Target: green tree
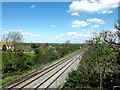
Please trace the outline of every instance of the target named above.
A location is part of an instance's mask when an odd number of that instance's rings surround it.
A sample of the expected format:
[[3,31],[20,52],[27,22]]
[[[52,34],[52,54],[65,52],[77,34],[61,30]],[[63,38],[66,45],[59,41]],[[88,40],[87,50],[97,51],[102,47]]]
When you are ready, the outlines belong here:
[[31,48],[35,49],[34,50],[39,47],[39,45],[34,43],[32,43],[31,46]]
[[[89,88],[94,87],[100,87],[101,90],[102,88],[103,87],[107,88],[111,88],[115,85],[119,85],[120,83],[120,82],[118,82],[119,79],[120,78],[114,75],[120,75],[115,73],[118,72],[119,72],[118,66],[119,66],[116,62],[116,50],[115,52],[113,48],[112,50],[111,44],[107,43],[104,39],[104,37],[101,37],[101,34],[99,34],[100,36],[95,37],[88,42],[86,43],[89,45],[88,49],[85,53],[79,65],[79,67],[77,71],[78,72],[74,72],[67,76],[70,78],[68,78],[66,83],[65,84],[66,87],[70,87],[74,88],[81,87],[79,88],[91,87]],[[110,41],[108,40],[112,41],[110,36],[110,39],[107,40]],[[117,77],[118,80],[116,81],[115,81],[116,79],[115,78]],[[111,87],[107,87],[110,85],[111,85]],[[115,83],[112,82],[114,81]]]
[[3,35],[2,40],[4,42],[11,42],[13,47],[14,47],[14,51],[18,50],[16,49],[19,48],[19,42],[20,44],[23,40],[23,36],[20,32],[16,30],[17,31],[9,31],[7,34]]
[[7,49],[6,45],[4,44],[2,48],[2,51],[6,51]]

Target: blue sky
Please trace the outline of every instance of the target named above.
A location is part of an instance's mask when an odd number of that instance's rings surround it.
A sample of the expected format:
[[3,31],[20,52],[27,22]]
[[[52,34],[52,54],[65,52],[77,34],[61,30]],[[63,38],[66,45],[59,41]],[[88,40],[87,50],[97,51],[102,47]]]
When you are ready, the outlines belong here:
[[[92,32],[99,32],[103,30],[114,30],[114,24],[118,18],[118,10],[117,1],[119,0],[109,0],[112,2],[104,3],[102,1],[104,0],[99,0],[102,2],[101,3],[97,3],[97,1],[93,0],[81,0],[83,1],[65,2],[3,2],[2,5],[2,21],[3,27],[2,25],[3,33],[6,33],[12,30],[17,30],[21,32],[24,36],[24,42],[28,42],[47,43],[63,43],[67,40],[70,40],[72,44],[73,43],[81,43],[88,39],[93,35]],[[88,8],[89,5],[92,8]]]

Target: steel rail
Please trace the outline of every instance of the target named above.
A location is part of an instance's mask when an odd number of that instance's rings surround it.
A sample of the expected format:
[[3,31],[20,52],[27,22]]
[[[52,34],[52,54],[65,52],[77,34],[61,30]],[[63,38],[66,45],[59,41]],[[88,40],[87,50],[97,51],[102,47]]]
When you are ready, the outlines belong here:
[[[69,60],[69,58],[74,57],[72,56],[76,56],[74,55],[80,52],[78,51],[75,53],[74,53],[71,55],[53,64],[47,67],[37,71],[35,71],[27,75],[23,76],[23,77],[18,79],[14,81],[10,84],[9,84],[3,88],[10,89],[22,83],[35,76],[35,75],[39,75],[38,74],[43,72],[44,71],[48,70],[49,69],[52,70],[53,68],[54,66],[54,68],[58,65],[62,63],[64,63],[65,60]],[[45,74],[47,74],[45,73],[42,75],[40,76],[43,76]],[[25,85],[25,86],[29,84],[30,82],[29,83]],[[34,82],[37,78],[34,80],[33,80]],[[51,68],[52,69],[50,69],[50,68]],[[23,87],[24,87],[24,86],[23,85]],[[21,86],[21,88],[22,88],[22,87]]]
[[47,73],[49,72],[60,65],[67,61],[68,60],[63,60],[65,61],[62,61],[54,66],[53,66],[41,73],[36,75],[36,76],[33,77],[28,80],[26,80],[26,81],[21,83],[21,84],[18,85],[13,87],[14,88],[19,88],[19,89],[23,88],[29,84],[33,82],[39,78],[43,76]]
[[[74,58],[73,61],[69,62],[69,64],[65,65],[63,65],[65,66],[60,69],[55,73],[48,79],[44,82],[43,83],[44,85],[42,87],[42,84],[40,85],[36,88],[34,90],[41,88],[44,88],[45,90],[49,88],[50,86],[51,84],[52,86],[52,82],[53,83],[66,71],[76,60],[78,58]],[[80,55],[76,56],[78,57]],[[61,70],[62,72],[60,72]],[[63,70],[64,71],[62,71],[62,70]],[[48,82],[49,82],[49,83],[48,84]]]

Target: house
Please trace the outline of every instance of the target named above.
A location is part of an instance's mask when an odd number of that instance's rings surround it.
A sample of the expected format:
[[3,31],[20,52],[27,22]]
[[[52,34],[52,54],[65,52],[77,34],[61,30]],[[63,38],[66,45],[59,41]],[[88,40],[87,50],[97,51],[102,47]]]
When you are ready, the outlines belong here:
[[12,49],[13,50],[14,49],[12,43],[13,42],[0,42],[0,50],[2,50],[3,45],[6,45],[7,49]]
[[113,48],[110,48],[113,50],[114,47],[114,49],[119,49],[120,51],[120,45],[112,45],[112,46]]

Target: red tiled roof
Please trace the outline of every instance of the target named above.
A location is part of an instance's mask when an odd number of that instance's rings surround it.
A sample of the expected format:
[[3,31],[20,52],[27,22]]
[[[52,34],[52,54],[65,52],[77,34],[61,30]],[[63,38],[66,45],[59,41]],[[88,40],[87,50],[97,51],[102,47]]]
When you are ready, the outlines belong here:
[[115,47],[120,48],[120,45],[113,45],[113,47]]
[[2,45],[12,46],[12,42],[0,42],[1,46]]

